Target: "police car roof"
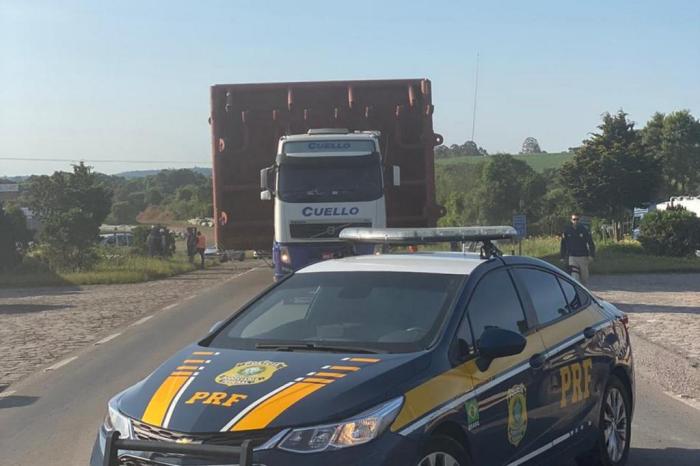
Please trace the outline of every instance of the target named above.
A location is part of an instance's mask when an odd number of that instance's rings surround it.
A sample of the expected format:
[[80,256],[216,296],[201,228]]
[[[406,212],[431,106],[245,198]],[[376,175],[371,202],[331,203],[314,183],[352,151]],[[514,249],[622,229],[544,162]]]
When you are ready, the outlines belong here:
[[318,262],[304,268],[295,273],[334,272],[353,272],[357,271],[370,272],[396,272],[468,275],[479,265],[486,261],[475,253],[447,252],[419,252],[415,253],[355,256]]

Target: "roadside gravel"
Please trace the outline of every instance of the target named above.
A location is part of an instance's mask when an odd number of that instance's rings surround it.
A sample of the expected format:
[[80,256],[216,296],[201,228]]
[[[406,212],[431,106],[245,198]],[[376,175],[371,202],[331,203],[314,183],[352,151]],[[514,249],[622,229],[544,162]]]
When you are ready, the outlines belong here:
[[0,355],[0,390],[41,368],[59,361],[69,353],[92,344],[150,313],[181,301],[210,287],[219,284],[237,274],[255,267],[264,266],[261,262],[249,260],[244,262],[230,262],[211,268],[156,281],[123,285],[104,285],[10,289],[0,289]]
[[700,407],[700,274],[645,274],[641,275],[613,275],[592,277],[592,290],[600,297],[614,304],[628,314],[633,338],[633,347],[637,371],[657,383],[666,391],[695,406]]

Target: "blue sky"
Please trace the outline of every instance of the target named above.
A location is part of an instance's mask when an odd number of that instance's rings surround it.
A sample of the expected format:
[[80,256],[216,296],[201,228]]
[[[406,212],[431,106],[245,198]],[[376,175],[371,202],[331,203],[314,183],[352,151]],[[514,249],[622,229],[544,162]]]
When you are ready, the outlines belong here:
[[[700,1],[439,1],[356,1],[350,2],[233,0],[211,1],[50,1],[0,0],[0,157],[71,158],[158,161],[152,165],[129,163],[92,163],[98,170],[110,173],[133,169],[174,166],[169,160],[209,163],[208,90],[210,84],[242,82],[426,77],[433,81],[436,130],[444,135],[448,145],[470,139],[476,52],[481,56],[476,141],[490,152],[517,152],[526,136],[535,136],[544,150],[556,152],[578,144],[597,126],[602,112],[624,109],[641,127],[655,110],[666,112],[686,108],[700,117]],[[0,175],[47,173],[70,166],[65,162],[0,161]]]

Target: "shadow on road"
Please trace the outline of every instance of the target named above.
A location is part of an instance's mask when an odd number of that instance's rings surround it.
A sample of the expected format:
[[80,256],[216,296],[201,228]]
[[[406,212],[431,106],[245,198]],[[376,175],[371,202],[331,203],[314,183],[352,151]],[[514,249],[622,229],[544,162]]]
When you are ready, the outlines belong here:
[[0,398],[0,409],[22,407],[30,405],[37,401],[40,397],[32,396],[9,396]]
[[45,287],[37,288],[0,288],[0,299],[22,298],[27,297],[50,296],[57,296],[78,294],[82,291],[80,287],[74,286],[69,287],[63,287],[49,288]]
[[613,302],[614,305],[624,312],[633,313],[672,313],[695,314],[700,314],[700,305],[692,306],[678,306],[660,305],[634,304],[617,303]]
[[629,466],[655,466],[659,465],[688,466],[695,466],[700,465],[700,447],[696,449],[678,448],[660,448],[656,449],[640,448],[631,448],[628,463]]
[[58,305],[36,304],[0,304],[0,315],[21,314],[45,311],[51,311],[75,307],[72,305]]

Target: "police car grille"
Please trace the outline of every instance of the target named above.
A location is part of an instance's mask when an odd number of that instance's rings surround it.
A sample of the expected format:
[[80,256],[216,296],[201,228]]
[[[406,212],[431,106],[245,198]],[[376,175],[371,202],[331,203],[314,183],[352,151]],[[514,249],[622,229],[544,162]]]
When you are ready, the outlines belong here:
[[371,222],[360,222],[356,223],[290,223],[290,233],[292,238],[337,238],[342,230],[343,228],[358,227],[371,227]]
[[180,441],[184,443],[216,445],[235,446],[240,446],[244,440],[250,440],[254,448],[263,444],[275,435],[281,431],[281,429],[270,429],[240,432],[204,433],[195,433],[191,434],[172,431],[140,422],[132,419],[133,432],[137,440],[142,440],[176,442]]

